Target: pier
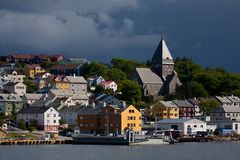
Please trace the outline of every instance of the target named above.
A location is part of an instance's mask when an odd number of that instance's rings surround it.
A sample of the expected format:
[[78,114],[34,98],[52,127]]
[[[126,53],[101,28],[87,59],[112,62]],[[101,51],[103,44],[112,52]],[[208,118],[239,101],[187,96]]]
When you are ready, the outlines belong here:
[[71,140],[0,140],[0,145],[46,145],[61,144],[71,144],[74,142]]

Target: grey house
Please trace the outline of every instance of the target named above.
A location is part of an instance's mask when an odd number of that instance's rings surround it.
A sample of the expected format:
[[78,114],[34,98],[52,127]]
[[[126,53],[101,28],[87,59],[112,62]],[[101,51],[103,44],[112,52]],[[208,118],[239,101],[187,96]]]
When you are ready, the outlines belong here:
[[0,113],[7,115],[9,115],[13,113],[16,113],[23,108],[23,102],[19,95],[17,94],[0,94]]
[[155,96],[168,95],[174,93],[177,87],[181,85],[181,83],[178,77],[177,73],[174,69],[174,62],[170,52],[164,40],[162,39],[159,44],[156,51],[152,58],[151,64],[151,68],[136,68],[138,82],[141,84],[142,88],[143,96]]

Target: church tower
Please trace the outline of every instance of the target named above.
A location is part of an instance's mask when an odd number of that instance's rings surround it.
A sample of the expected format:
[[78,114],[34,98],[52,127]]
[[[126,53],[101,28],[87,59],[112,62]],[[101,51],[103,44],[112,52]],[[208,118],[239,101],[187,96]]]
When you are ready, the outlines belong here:
[[165,80],[167,76],[172,74],[174,70],[174,62],[170,52],[164,40],[165,39],[161,39],[161,40],[152,58],[151,65],[151,70],[157,74]]

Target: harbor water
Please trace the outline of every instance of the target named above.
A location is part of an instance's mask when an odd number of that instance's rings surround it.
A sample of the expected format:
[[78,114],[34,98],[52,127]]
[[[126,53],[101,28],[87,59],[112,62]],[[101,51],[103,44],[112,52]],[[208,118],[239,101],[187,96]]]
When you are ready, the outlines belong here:
[[181,143],[170,145],[142,145],[126,146],[91,145],[74,145],[70,144],[60,145],[16,145],[0,146],[0,160],[113,160],[111,159],[118,160],[204,160],[238,160],[240,156],[240,142],[206,142],[204,143]]

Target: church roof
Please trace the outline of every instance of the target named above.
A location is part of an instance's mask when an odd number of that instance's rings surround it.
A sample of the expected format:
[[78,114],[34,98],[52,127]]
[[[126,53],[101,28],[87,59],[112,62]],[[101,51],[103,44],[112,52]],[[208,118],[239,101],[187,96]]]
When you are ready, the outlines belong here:
[[175,63],[173,61],[173,59],[169,50],[164,40],[165,39],[161,39],[161,40],[152,58],[152,64],[162,64],[162,63],[167,64],[171,64]]
[[162,84],[163,83],[161,78],[156,74],[153,72],[148,68],[136,68],[137,73],[139,76],[143,84],[144,83],[155,83],[160,84],[158,83]]

